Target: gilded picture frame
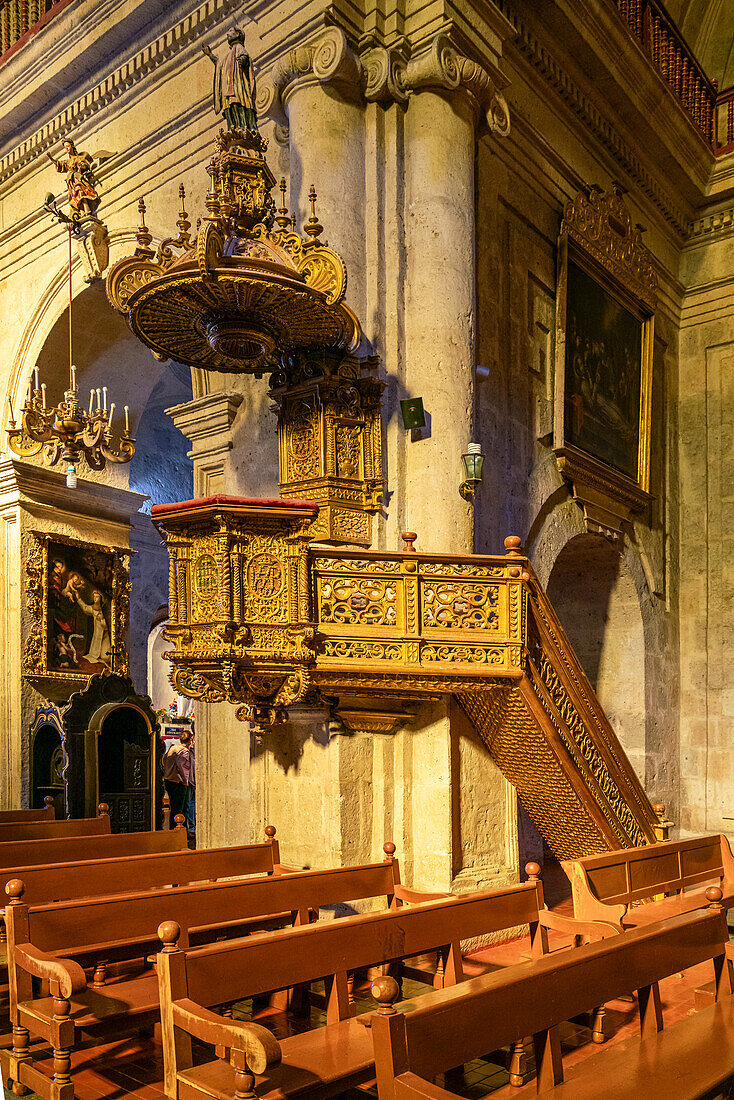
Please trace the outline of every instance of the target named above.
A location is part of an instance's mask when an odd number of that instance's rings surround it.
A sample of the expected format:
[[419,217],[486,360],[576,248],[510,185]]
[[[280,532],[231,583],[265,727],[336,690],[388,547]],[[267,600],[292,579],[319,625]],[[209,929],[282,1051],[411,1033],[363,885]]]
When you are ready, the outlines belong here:
[[654,325],[658,282],[650,254],[642,242],[642,227],[633,225],[620,188],[615,184],[607,193],[596,186],[581,192],[566,205],[558,242],[553,445],[562,473],[573,483],[575,496],[581,501],[591,493],[619,501],[623,510],[638,511],[649,501]]
[[46,533],[30,532],[31,545],[26,561],[26,593],[31,622],[24,649],[22,666],[24,675],[29,678],[69,685],[70,691],[86,684],[90,676],[103,672],[129,673],[129,660],[125,641],[129,615],[130,591],[129,564],[131,550],[121,547],[100,545],[51,532]]

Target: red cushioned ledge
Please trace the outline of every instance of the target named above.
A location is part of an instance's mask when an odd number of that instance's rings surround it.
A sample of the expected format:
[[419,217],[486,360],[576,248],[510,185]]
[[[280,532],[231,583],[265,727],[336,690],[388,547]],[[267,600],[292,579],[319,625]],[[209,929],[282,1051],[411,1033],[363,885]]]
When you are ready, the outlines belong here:
[[151,510],[151,516],[157,516],[210,506],[215,507],[220,506],[224,507],[242,505],[248,506],[308,509],[316,513],[320,510],[314,502],[274,498],[269,499],[242,497],[220,494],[198,499],[154,505]]

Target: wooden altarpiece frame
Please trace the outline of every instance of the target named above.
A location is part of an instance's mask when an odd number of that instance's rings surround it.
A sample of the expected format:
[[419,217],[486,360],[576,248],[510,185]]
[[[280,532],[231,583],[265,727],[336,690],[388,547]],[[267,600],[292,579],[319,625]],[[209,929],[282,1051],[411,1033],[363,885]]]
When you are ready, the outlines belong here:
[[592,185],[566,204],[558,242],[553,446],[561,472],[570,483],[589,530],[613,538],[620,536],[622,523],[649,504],[654,322],[657,294],[657,280],[650,253],[642,242],[642,227],[633,225],[620,188],[615,182],[608,192]]
[[[108,671],[126,675],[129,671],[129,659],[125,640],[129,617],[131,583],[129,575],[129,561],[132,551],[125,547],[102,545],[52,532],[31,531],[31,544],[25,563],[27,608],[32,620],[23,653],[22,670],[25,677],[56,688],[54,695],[80,690],[93,674]],[[77,664],[73,659],[63,662],[51,650],[49,623],[53,598],[50,566],[55,556],[64,560],[67,574],[74,572],[85,573],[83,564],[86,558],[98,571],[104,567],[104,576],[99,572],[86,574],[81,592],[82,599],[99,590],[101,594],[100,606],[108,633],[110,654],[105,660],[89,661],[77,653]]]

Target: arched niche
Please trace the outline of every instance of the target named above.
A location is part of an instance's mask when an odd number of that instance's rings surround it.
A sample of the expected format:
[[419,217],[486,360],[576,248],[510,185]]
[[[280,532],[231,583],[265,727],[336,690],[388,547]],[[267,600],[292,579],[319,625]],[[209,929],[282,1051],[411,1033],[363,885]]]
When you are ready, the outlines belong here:
[[146,831],[162,826],[162,808],[161,747],[158,718],[149,697],[136,693],[130,678],[112,674],[91,677],[85,690],[73,694],[63,714],[69,760],[69,804],[83,812],[72,812],[72,816],[93,816],[100,801],[109,804],[112,832]]
[[66,771],[68,763],[65,741],[65,734],[61,712],[54,704],[37,708],[30,730],[30,808],[43,808],[46,796],[51,796],[54,801],[55,816],[58,821],[67,817],[66,781]]
[[615,544],[594,534],[579,534],[568,541],[556,558],[547,583],[547,592],[574,649],[641,782],[645,782],[646,713],[645,704],[645,643],[643,619],[636,585],[623,556]]
[[[132,335],[124,318],[114,311],[107,300],[103,280],[97,280],[77,291],[72,306],[73,356],[81,402],[87,407],[91,391],[107,387],[108,404],[115,403],[114,428],[119,431],[124,422],[123,406],[128,405],[130,427],[136,438],[136,452],[130,464],[111,464],[98,473],[80,462],[77,472],[79,478],[141,493],[148,497],[130,532],[130,547],[136,552],[131,559],[130,670],[135,682],[145,688],[147,671],[146,636],[152,610],[167,598],[168,558],[147,516],[152,505],[193,496],[193,467],[188,455],[188,442],[166,414],[167,409],[192,400],[191,369],[176,363],[161,363]],[[52,405],[60,401],[69,379],[69,309],[55,280],[37,308],[37,314],[21,342],[11,384],[16,415],[35,366]],[[42,454],[29,460],[43,466]]]

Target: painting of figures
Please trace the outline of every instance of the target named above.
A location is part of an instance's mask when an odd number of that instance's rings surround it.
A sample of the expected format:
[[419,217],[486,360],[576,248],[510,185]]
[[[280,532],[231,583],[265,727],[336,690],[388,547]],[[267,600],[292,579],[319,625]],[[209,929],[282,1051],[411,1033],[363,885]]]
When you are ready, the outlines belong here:
[[111,625],[112,621],[112,598],[115,564],[114,554],[107,551],[49,541],[47,555],[46,655],[48,671],[90,675],[111,669],[112,663]]
[[638,477],[641,385],[642,337],[643,323],[603,287],[569,259],[567,271],[567,309],[564,416],[565,444],[577,447],[636,481]]

